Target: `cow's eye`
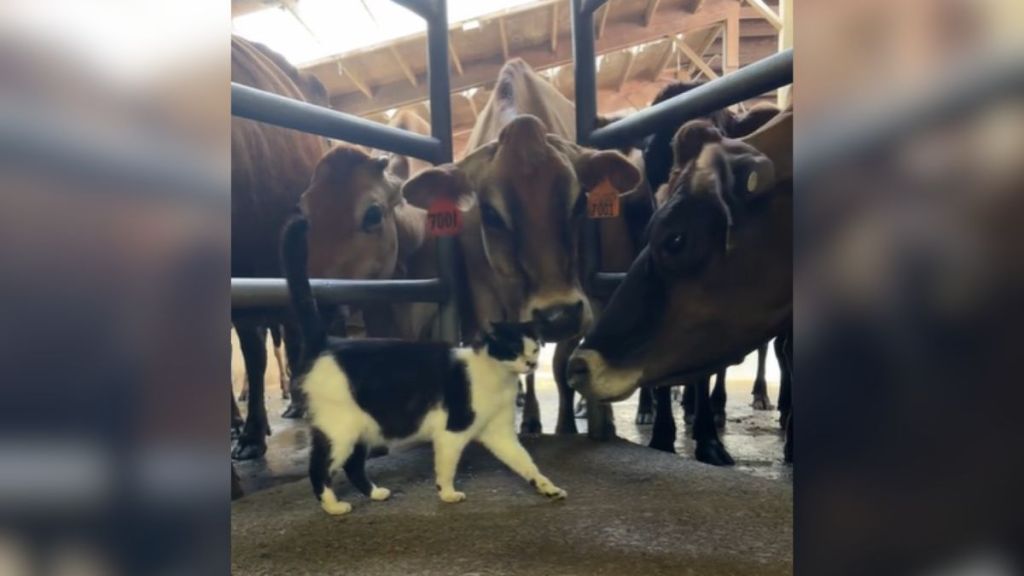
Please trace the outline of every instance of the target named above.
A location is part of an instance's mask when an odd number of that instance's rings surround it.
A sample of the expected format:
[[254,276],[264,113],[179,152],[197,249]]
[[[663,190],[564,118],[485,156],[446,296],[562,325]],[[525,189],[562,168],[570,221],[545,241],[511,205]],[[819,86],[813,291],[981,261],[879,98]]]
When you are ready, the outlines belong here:
[[383,209],[378,205],[374,204],[367,208],[362,220],[361,226],[364,231],[370,232],[375,230],[381,226],[383,219]]
[[668,253],[673,255],[678,254],[683,247],[685,242],[685,237],[681,234],[676,234],[671,236],[663,242],[663,249]]
[[489,204],[483,204],[481,210],[481,217],[484,225],[490,228],[502,229],[507,228],[501,216],[494,207]]

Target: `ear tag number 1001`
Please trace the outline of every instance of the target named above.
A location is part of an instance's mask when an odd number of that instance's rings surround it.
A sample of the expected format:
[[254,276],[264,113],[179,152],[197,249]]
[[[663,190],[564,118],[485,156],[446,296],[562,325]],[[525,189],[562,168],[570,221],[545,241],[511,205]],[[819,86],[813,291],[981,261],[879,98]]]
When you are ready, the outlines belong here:
[[432,236],[454,236],[458,234],[461,229],[462,223],[462,214],[455,202],[451,199],[442,196],[435,199],[429,206],[427,214],[427,225],[428,233]]
[[620,200],[618,191],[612,186],[608,179],[605,179],[590,191],[587,197],[587,211],[588,217],[592,219],[615,218],[619,216],[620,210]]

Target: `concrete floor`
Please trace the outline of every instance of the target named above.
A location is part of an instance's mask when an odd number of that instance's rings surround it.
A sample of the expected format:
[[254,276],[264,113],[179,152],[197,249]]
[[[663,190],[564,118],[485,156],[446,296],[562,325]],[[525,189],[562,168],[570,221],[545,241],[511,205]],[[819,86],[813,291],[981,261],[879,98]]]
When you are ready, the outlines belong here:
[[[343,518],[328,517],[317,505],[306,478],[309,436],[306,424],[279,418],[286,403],[279,398],[275,360],[268,354],[267,396],[272,432],[266,457],[258,461],[235,463],[247,495],[232,505],[233,574],[307,573],[386,574],[788,574],[792,572],[792,500],[791,469],[781,464],[783,439],[777,424],[777,412],[754,412],[750,407],[750,385],[754,371],[753,357],[729,373],[728,423],[722,437],[738,466],[722,470],[696,462],[677,404],[677,456],[645,448],[652,426],[634,424],[637,396],[614,406],[617,431],[624,441],[594,443],[582,436],[529,438],[523,441],[543,471],[570,494],[567,502],[548,502],[477,446],[465,453],[456,485],[468,494],[467,502],[449,506],[438,501],[433,484],[431,450],[426,446],[410,448],[367,463],[370,476],[395,492],[390,502],[375,503],[352,490],[343,478],[336,480],[339,497],[354,503],[353,513]],[[545,360],[536,380],[545,433],[553,433],[558,399]],[[245,376],[235,344],[232,375],[236,395]],[[778,376],[773,357],[769,361],[769,393],[776,399]]]

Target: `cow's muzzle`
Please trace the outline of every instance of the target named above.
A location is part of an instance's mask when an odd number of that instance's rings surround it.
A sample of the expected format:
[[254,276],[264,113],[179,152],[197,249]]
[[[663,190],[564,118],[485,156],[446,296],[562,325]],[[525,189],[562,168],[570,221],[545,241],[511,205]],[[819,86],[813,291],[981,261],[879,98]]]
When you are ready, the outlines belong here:
[[562,304],[550,306],[542,309],[533,309],[532,315],[542,339],[546,341],[555,342],[577,337],[583,329],[584,307],[584,301],[580,300],[573,304]]

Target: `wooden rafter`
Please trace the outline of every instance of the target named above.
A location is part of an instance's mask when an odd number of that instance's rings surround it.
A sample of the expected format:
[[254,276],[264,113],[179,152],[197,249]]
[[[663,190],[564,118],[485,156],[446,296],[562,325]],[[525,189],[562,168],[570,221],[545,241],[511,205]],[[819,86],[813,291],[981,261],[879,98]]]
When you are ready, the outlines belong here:
[[658,7],[660,0],[648,0],[644,15],[644,27],[649,27],[652,20],[653,20],[653,16]]
[[623,68],[623,72],[619,80],[616,91],[621,91],[624,85],[628,79],[636,59],[636,53],[632,50],[626,50],[626,62]]
[[727,74],[737,70],[739,66],[740,31],[739,26],[739,5],[735,4],[730,7],[731,9],[726,19],[724,43],[723,73]]
[[762,0],[743,0],[755,10],[777,30],[782,30],[783,26],[783,19],[769,6]]
[[467,95],[464,93],[462,93],[462,97],[466,100],[475,121],[479,117],[479,112],[476,104],[472,96]]
[[389,50],[408,80],[415,88],[419,85],[415,75],[408,64],[398,51],[394,45],[390,45]]
[[502,51],[504,61],[507,61],[509,58],[509,50],[507,32],[506,27],[505,20],[503,17],[498,19],[499,28]]
[[609,13],[610,13],[612,2],[612,0],[608,0],[604,5],[596,34],[596,39],[599,40],[601,39],[604,33]]
[[[695,50],[699,56],[703,57],[718,38],[724,31],[725,24],[721,23],[716,25],[705,41],[698,46]],[[697,64],[691,63],[688,71],[691,76],[697,72]]]
[[665,50],[663,54],[659,59],[653,71],[651,78],[653,80],[657,80],[670,62],[675,51],[674,42],[669,41],[665,43]]
[[691,60],[690,61],[698,67],[698,69],[710,78],[718,78],[719,76],[704,60],[697,52],[683,41],[676,41],[676,48]]
[[337,69],[339,76],[347,76],[352,83],[362,93],[368,98],[372,100],[374,95],[373,92],[367,84],[355,74],[354,74],[350,68],[343,66],[341,59],[337,63]]
[[557,52],[558,32],[558,10],[559,2],[556,1],[551,4],[552,8],[551,15],[551,33],[550,40],[551,52],[553,53]]
[[300,14],[297,9],[296,0],[280,0],[281,5],[289,12],[310,35],[316,42],[320,41],[318,37],[309,24]]
[[453,39],[451,34],[449,32],[449,50],[452,61],[458,75],[460,76],[464,74],[462,63],[454,44]]

